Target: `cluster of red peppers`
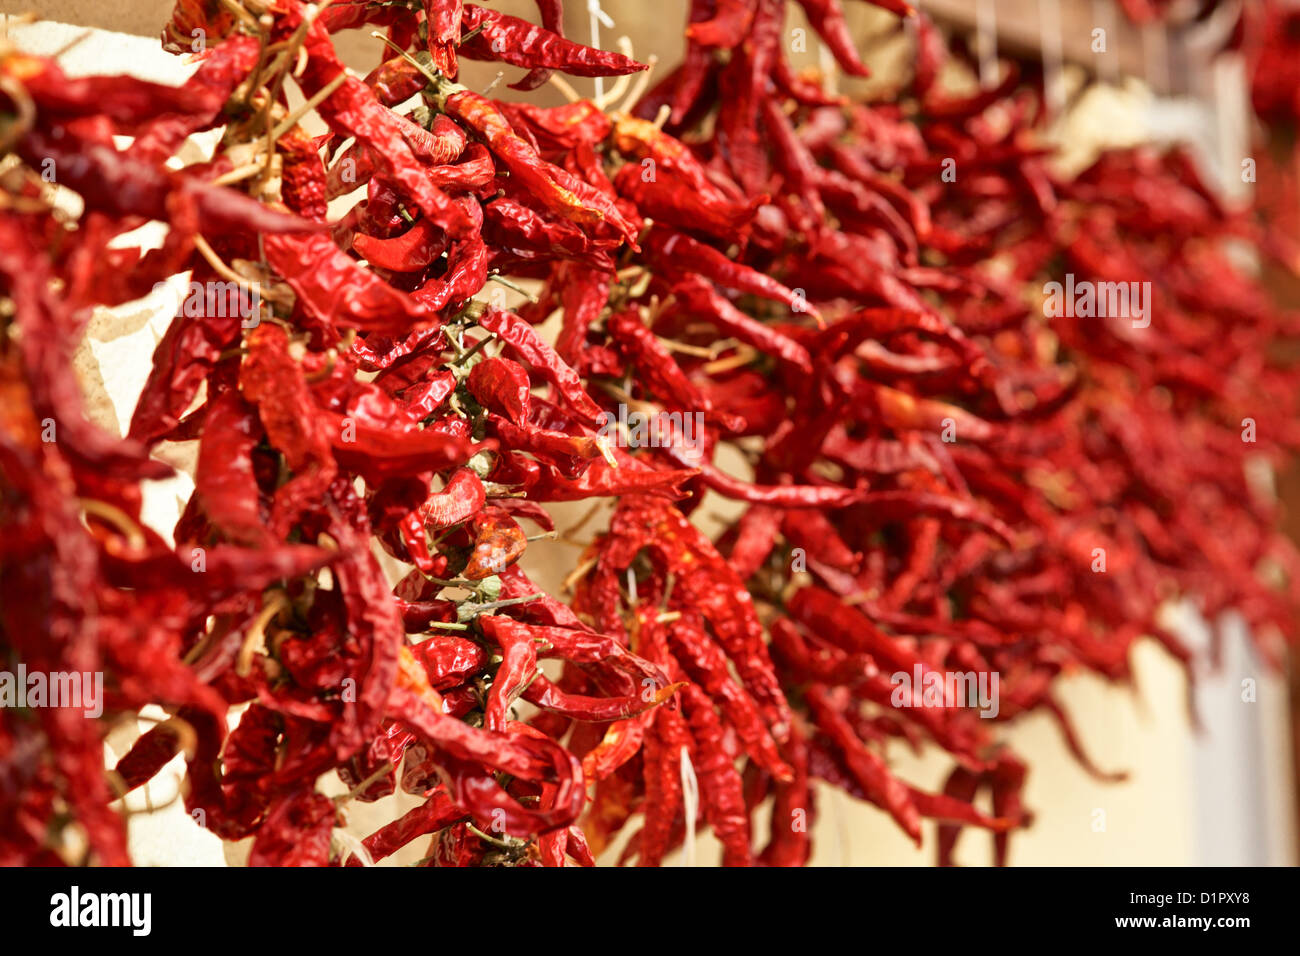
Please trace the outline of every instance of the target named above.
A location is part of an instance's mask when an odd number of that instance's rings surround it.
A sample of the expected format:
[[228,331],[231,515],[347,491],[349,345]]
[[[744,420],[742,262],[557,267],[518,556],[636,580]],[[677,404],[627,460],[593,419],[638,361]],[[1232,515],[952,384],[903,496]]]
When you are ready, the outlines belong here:
[[[877,805],[919,844],[923,819],[936,819],[945,863],[963,826],[991,830],[1000,862],[1011,831],[1026,824],[1025,765],[997,736],[1000,723],[1039,707],[1058,717],[1072,750],[1091,768],[1053,691],[1058,675],[1084,669],[1124,681],[1132,642],[1149,634],[1186,660],[1159,613],[1180,594],[1244,616],[1266,650],[1292,629],[1300,572],[1259,472],[1297,444],[1297,376],[1274,345],[1297,329],[1232,257],[1230,239],[1274,250],[1255,221],[1221,205],[1183,153],[1108,152],[1078,178],[1058,179],[1040,140],[1042,89],[1009,66],[998,84],[958,96],[939,83],[951,55],[936,28],[901,0],[876,0],[918,41],[911,83],[886,102],[849,102],[788,62],[783,0],[693,0],[684,62],[648,90],[642,63],[565,39],[559,0],[538,1],[541,26],[462,1],[180,0],[163,37],[170,49],[198,49],[196,73],[178,88],[121,77],[67,78],[52,61],[4,50],[0,65],[0,647],[10,670],[104,673],[104,718],[63,707],[0,710],[0,863],[129,862],[119,799],[183,754],[186,810],[224,840],[251,838],[254,865],[355,865],[375,862],[424,837],[423,865],[588,865],[637,817],[621,858],[652,866],[706,825],[731,865],[802,865],[810,856],[816,780]],[[181,272],[196,290],[162,337],[125,438],[88,424],[70,360],[94,308],[131,302]],[[522,66],[521,91],[565,74],[621,78],[629,109],[501,101],[456,84],[458,57]],[[569,603],[534,586],[520,564],[530,542],[557,532],[545,503],[612,498],[613,511],[568,578]],[[168,536],[141,520],[143,483],[173,474],[156,451],[196,441],[195,492]],[[1068,277],[1151,290],[1145,313],[1046,309],[1045,288]],[[963,701],[898,700],[897,674],[998,677],[996,720]],[[938,794],[899,780],[885,756],[897,745],[943,748],[955,768]],[[866,75],[837,0],[798,1],[845,74]],[[340,838],[349,800],[376,801],[400,790],[423,801],[359,843]],[[344,71],[330,34],[382,29],[383,61],[364,79]],[[103,735],[151,703],[167,713],[106,773]],[[722,498],[737,516],[712,538],[688,518]],[[193,133],[221,130],[210,159],[169,163]],[[153,220],[168,225],[162,245],[143,251],[130,234]],[[51,204],[50,181],[80,197],[79,213]],[[333,771],[348,792],[327,798],[316,784]],[[329,129],[313,138],[300,123],[312,108]],[[751,831],[759,807],[770,807],[766,842]],[[330,201],[363,196],[332,220]],[[651,436],[628,432],[629,409]]]

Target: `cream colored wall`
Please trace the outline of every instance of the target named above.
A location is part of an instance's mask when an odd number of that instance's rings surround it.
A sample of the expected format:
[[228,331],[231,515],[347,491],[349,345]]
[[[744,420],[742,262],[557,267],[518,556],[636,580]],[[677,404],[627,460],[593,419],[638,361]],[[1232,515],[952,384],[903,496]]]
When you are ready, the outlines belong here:
[[[1198,800],[1197,754],[1210,751],[1192,735],[1185,715],[1186,684],[1178,667],[1152,643],[1142,643],[1134,653],[1135,686],[1116,688],[1084,674],[1066,679],[1059,698],[1073,716],[1086,748],[1104,768],[1130,770],[1130,781],[1109,786],[1092,780],[1068,757],[1054,723],[1038,714],[1011,727],[1007,737],[1031,765],[1025,801],[1036,813],[1035,826],[1012,840],[1012,863],[1108,865],[1193,864],[1206,859],[1231,860],[1243,853],[1241,831],[1225,824],[1235,813],[1265,813],[1274,862],[1294,862],[1284,687],[1245,661],[1215,693],[1235,695],[1242,675],[1259,679],[1259,702],[1234,706],[1257,707],[1263,770],[1243,768],[1231,751],[1216,755],[1213,772],[1235,778],[1250,770],[1235,804],[1206,806]],[[159,300],[96,315],[76,363],[94,415],[106,428],[123,428],[146,375],[147,360],[171,313]],[[178,61],[160,51],[153,37],[169,4],[147,0],[132,4],[77,3],[70,0],[32,0],[20,5],[0,0],[0,12],[26,9],[75,23],[116,25],[144,37],[95,33],[65,54],[65,65],[79,72],[134,72],[156,79],[177,75]],[[927,830],[925,850],[917,851],[880,812],[823,787],[819,795],[815,865],[870,864],[925,865],[933,860],[933,826]],[[177,801],[157,811],[133,816],[130,827],[132,855],[139,863],[206,865],[243,862],[248,846],[226,846],[191,822]],[[641,55],[654,46],[671,54],[681,46],[676,38],[684,0],[649,5],[632,0],[605,0],[622,31],[647,39],[636,47]],[[160,532],[167,533],[192,485],[183,477],[150,488],[147,517]],[[906,780],[924,787],[937,788],[950,764],[941,754],[917,758],[897,747],[890,760]],[[12,30],[17,45],[35,52],[54,52],[85,31],[61,24],[44,23]],[[574,557],[561,544],[530,550],[530,570],[547,589],[555,589]],[[146,789],[130,796],[131,809],[163,806],[175,795],[181,768],[178,760]],[[983,865],[991,860],[988,837],[968,830],[956,854],[960,862]],[[353,808],[352,831],[364,834],[392,815],[388,802]],[[126,730],[109,740],[109,764],[128,747],[133,734]],[[716,860],[716,844],[704,836],[695,850],[694,863]],[[373,50],[353,45],[355,66],[369,67]],[[585,512],[586,504],[561,508],[560,524]],[[580,5],[570,2],[570,33],[578,34]],[[531,16],[531,3],[513,4]],[[179,447],[177,464],[182,464],[187,451]],[[668,25],[658,34],[645,25]]]

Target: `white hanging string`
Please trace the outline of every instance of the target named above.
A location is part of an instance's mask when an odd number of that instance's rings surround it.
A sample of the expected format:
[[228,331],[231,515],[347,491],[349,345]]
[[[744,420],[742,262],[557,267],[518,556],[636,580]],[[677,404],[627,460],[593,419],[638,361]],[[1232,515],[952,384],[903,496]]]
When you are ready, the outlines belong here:
[[[604,25],[607,29],[614,29],[615,23],[603,10],[599,0],[588,0],[587,7],[590,16],[591,34],[591,46],[596,49],[600,49],[600,26]],[[604,91],[603,77],[596,76],[594,80],[595,96],[597,100],[603,99]]]
[[683,746],[680,752],[680,760],[683,798],[683,809],[686,828],[682,854],[682,866],[692,867],[696,866],[696,839],[695,826],[699,803],[698,783],[687,748]]
[[996,0],[977,0],[976,14],[977,26],[977,38],[979,62],[979,78],[981,87],[988,88],[996,85],[998,78],[998,56]]
[[1048,120],[1057,119],[1065,109],[1066,97],[1063,68],[1063,44],[1059,0],[1039,0],[1039,10],[1041,49],[1044,74],[1044,83]]

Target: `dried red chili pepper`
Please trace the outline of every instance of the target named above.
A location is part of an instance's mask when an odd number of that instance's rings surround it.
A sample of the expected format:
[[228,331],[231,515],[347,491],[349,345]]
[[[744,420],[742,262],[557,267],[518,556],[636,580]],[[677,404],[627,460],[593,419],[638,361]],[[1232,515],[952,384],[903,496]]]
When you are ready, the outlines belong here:
[[545,376],[563,397],[566,403],[586,424],[595,425],[601,421],[599,408],[586,393],[577,375],[530,326],[515,314],[500,310],[490,309],[477,320],[482,327],[492,332],[541,375]]
[[423,270],[447,250],[446,233],[427,219],[420,219],[401,235],[389,238],[378,238],[359,233],[352,240],[352,248],[372,266],[396,272],[415,272]]
[[[555,70],[577,76],[616,76],[645,70],[645,66],[617,52],[594,49],[567,39],[548,28],[536,26],[522,19],[472,4],[465,4],[461,29],[474,35],[461,44],[458,50],[459,55],[471,59],[499,61],[533,69]],[[536,88],[514,84],[514,88],[524,89]]]
[[858,76],[870,76],[870,70],[859,57],[840,3],[836,0],[798,0],[813,28],[824,41],[837,62],[848,74]]
[[297,293],[299,304],[327,328],[341,326],[391,333],[407,332],[414,325],[431,323],[435,318],[434,312],[364,269],[335,246],[331,238],[320,233],[302,237],[267,237],[265,244],[267,260]]
[[622,236],[629,246],[636,248],[637,224],[629,220],[610,199],[572,174],[545,161],[516,133],[500,110],[489,100],[462,87],[443,94],[442,105],[447,113],[465,124],[486,141],[487,145],[525,189],[549,210],[577,223],[586,225],[607,222]]
[[[305,66],[299,80],[307,96],[318,94],[340,75],[345,77],[339,86],[321,102],[318,108],[321,116],[337,135],[354,137],[369,148],[380,172],[411,197],[421,212],[457,238],[470,234],[470,224],[458,207],[420,172],[420,166],[404,137],[402,127],[393,113],[381,105],[364,82],[346,74],[333,49],[326,31],[318,21],[307,27],[303,48],[306,52]],[[276,23],[285,32],[281,40],[303,25],[304,9],[299,0],[286,0],[286,11]]]
[[328,866],[330,861],[330,839],[337,812],[333,801],[315,792],[305,791],[293,795],[279,802],[269,813],[254,842],[249,858],[249,866]]
[[811,685],[805,692],[813,716],[819,728],[828,735],[838,748],[851,774],[863,789],[867,797],[891,814],[908,835],[919,845],[921,839],[920,826],[920,814],[908,789],[890,775],[881,758],[864,745],[853,731],[842,711],[842,705],[836,703],[832,694],[823,685]]

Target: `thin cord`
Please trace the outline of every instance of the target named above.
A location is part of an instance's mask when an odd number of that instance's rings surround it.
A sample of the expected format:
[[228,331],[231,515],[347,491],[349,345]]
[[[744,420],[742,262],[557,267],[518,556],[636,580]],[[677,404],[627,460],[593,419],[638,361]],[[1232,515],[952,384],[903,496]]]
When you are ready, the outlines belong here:
[[680,761],[683,797],[683,808],[686,829],[682,857],[682,866],[696,866],[695,827],[699,801],[698,783],[687,748],[683,746],[680,752]]
[[[591,46],[595,49],[600,49],[600,26],[604,25],[607,29],[612,29],[616,26],[614,22],[603,10],[599,0],[588,0],[587,7],[590,16],[591,34]],[[604,95],[604,84],[603,77],[597,76],[594,80],[594,88],[596,101],[602,100]]]

